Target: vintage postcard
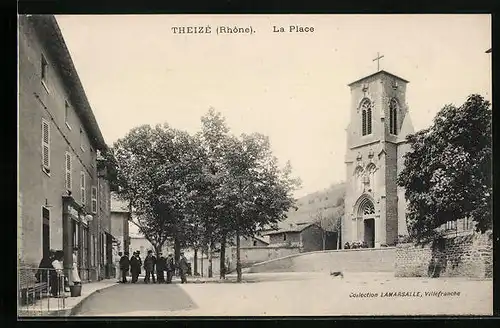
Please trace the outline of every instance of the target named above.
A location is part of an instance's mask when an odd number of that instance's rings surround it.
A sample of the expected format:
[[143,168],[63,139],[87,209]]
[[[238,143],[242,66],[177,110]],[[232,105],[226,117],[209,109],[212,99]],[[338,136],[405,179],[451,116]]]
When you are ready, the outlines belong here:
[[18,20],[18,317],[51,316],[165,316],[364,316],[493,315],[492,161],[492,132],[491,14],[437,15],[324,15],[19,15]]

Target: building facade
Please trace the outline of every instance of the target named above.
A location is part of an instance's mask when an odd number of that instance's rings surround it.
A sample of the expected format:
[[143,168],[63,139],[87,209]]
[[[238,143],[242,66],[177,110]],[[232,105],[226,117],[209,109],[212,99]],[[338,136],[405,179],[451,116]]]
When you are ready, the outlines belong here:
[[99,167],[98,155],[100,151],[106,151],[107,147],[86,96],[55,18],[51,15],[18,16],[19,45],[18,152],[18,258],[23,265],[37,265],[50,249],[65,251],[64,265],[67,270],[71,268],[73,247],[79,246],[78,258],[82,279],[97,279],[102,276],[105,265],[106,234],[109,230],[109,189],[105,174]]
[[124,203],[120,201],[112,194],[111,197],[111,234],[114,238],[113,248],[116,255],[119,252],[130,252],[129,220],[131,219],[131,214],[127,207]]
[[342,236],[343,242],[365,241],[371,247],[389,246],[395,244],[399,235],[407,235],[405,215],[407,207],[403,189],[397,186],[397,177],[404,167],[404,154],[409,150],[406,141],[406,136],[414,132],[406,103],[406,89],[408,81],[385,71],[380,71],[349,84],[351,92],[350,124],[347,129],[347,149],[345,161],[347,170],[345,202],[345,214],[342,224]]

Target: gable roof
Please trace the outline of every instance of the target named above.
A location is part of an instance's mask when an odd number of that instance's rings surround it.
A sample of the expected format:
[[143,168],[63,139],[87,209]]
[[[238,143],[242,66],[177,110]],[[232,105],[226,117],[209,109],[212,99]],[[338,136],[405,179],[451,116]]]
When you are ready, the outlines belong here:
[[304,223],[290,224],[290,226],[278,229],[279,230],[269,231],[262,234],[265,235],[271,235],[283,233],[292,232],[301,232],[307,228],[313,225],[317,225],[316,223],[312,222],[306,222]]
[[253,238],[267,245],[269,245],[269,243],[261,238],[256,236],[253,236]]
[[380,70],[380,71],[374,73],[367,76],[361,78],[347,85],[350,86],[351,86],[364,80],[372,77],[379,74],[384,74],[398,79],[403,82],[408,83],[410,82],[394,74],[388,72],[384,70]]

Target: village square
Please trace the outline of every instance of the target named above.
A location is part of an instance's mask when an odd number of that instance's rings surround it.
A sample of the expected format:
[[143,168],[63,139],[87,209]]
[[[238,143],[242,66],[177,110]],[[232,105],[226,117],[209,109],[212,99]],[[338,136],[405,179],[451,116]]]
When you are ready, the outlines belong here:
[[[491,82],[454,92],[436,83],[426,88],[416,83],[418,94],[411,97],[420,106],[431,106],[424,101],[440,88],[458,98],[439,100],[425,124],[414,125],[415,118],[423,115],[409,102],[413,78],[384,69],[385,61],[399,61],[373,47],[374,53],[360,58],[369,62],[366,70],[358,70],[351,80],[340,79],[334,89],[345,101],[339,105],[328,103],[303,84],[293,90],[270,85],[260,95],[270,101],[268,112],[251,113],[242,99],[228,97],[234,84],[253,85],[242,77],[227,85],[228,91],[189,75],[175,75],[176,68],[167,69],[164,90],[138,73],[126,81],[119,81],[123,66],[101,67],[98,61],[79,66],[74,54],[83,53],[86,46],[76,35],[85,34],[71,16],[23,15],[19,17],[19,60],[18,316],[256,316],[491,315],[493,306],[493,261],[491,199]],[[303,122],[308,113],[295,121],[293,102],[307,91],[324,109],[321,113],[330,123],[342,120],[343,129],[335,129],[334,139],[319,130],[320,121]],[[128,82],[165,101],[165,106],[179,106],[174,115],[146,114],[150,101],[124,91]],[[242,113],[222,112],[216,103],[207,102],[201,110],[189,112],[190,103],[205,104],[205,94],[222,93],[220,104],[241,103]],[[95,82],[106,69],[114,70],[114,81],[86,92],[88,80],[80,80],[80,71],[93,71]],[[113,110],[91,97],[115,93],[137,107],[133,115],[108,101]],[[475,42],[469,55],[490,65],[490,43]],[[178,96],[188,107],[169,100],[168,82],[189,93]],[[115,18],[95,20],[96,29],[113,26]],[[330,83],[327,75],[312,79],[312,89]],[[298,64],[276,68],[277,75],[304,68]],[[190,66],[191,52],[181,52],[179,62]],[[207,55],[218,68],[230,64],[217,62],[207,44]],[[171,47],[189,47],[175,34]],[[256,84],[265,84],[268,71],[264,69]],[[476,70],[488,77],[490,67],[485,64]],[[297,126],[307,129],[299,139],[290,139],[300,131]],[[142,42],[153,45],[154,35],[147,35]],[[257,78],[250,68],[245,79]],[[318,22],[313,31],[320,34],[322,25]],[[297,168],[287,155],[299,160]],[[141,112],[152,117],[140,121]],[[197,76],[210,76],[210,69]],[[134,52],[147,51],[138,45]],[[110,42],[121,44],[118,36]],[[148,59],[138,64],[147,67]],[[241,55],[251,57],[249,50]]]

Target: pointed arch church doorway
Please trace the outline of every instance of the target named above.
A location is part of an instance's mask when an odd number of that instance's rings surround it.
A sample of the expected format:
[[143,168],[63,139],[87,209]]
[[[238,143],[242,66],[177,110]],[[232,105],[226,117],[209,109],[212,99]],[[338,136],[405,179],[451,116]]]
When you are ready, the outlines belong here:
[[373,248],[375,245],[375,210],[373,202],[369,198],[364,198],[361,202],[359,206],[358,213],[358,217],[363,223],[363,233],[362,237],[364,242],[367,244],[369,248]]

